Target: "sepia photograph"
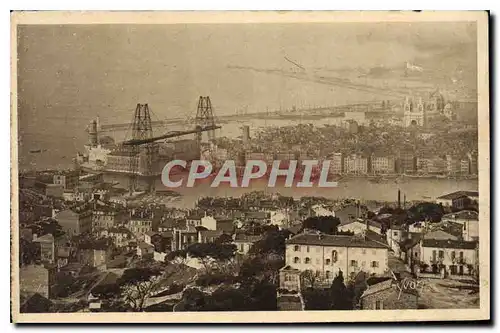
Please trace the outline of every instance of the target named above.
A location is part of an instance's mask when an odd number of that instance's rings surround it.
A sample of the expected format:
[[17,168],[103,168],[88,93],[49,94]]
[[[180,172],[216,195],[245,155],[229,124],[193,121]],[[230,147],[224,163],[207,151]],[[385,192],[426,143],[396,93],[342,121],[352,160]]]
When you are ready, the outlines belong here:
[[11,12],[11,314],[14,323],[127,322],[239,323],[453,321],[490,319],[490,202],[488,12],[362,12],[15,12]]

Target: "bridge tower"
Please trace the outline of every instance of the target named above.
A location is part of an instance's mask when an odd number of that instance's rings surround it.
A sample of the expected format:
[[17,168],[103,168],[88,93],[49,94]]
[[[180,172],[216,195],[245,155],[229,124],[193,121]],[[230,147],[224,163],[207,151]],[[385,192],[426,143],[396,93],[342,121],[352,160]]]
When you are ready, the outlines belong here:
[[[200,127],[215,126],[215,121],[211,102],[209,96],[204,97],[200,95],[199,99],[195,121],[195,125],[198,129]],[[215,130],[209,130],[207,134],[208,134],[208,140],[211,141],[215,140]],[[196,136],[198,144],[200,144],[202,140],[202,132],[198,132]]]
[[[132,194],[137,189],[138,176],[142,170],[146,170],[146,174],[152,172],[152,161],[153,155],[152,153],[154,149],[153,144],[146,144],[144,148],[138,145],[134,145],[130,146],[129,164],[130,166],[129,192]],[[132,139],[135,140],[148,139],[153,137],[151,118],[150,112],[148,104],[140,104],[138,103],[135,110],[132,126]],[[141,166],[141,170],[139,170],[139,166]]]

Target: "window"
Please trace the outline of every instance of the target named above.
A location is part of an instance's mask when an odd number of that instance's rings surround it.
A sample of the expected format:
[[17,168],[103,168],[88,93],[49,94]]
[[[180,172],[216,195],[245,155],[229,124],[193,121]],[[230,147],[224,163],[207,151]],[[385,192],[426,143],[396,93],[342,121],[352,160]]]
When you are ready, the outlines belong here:
[[337,262],[337,251],[333,250],[332,253],[332,260],[333,262]]
[[466,230],[466,224],[464,222],[463,229],[465,232]]
[[306,252],[309,253],[310,252],[310,248],[308,245],[306,248]]
[[326,265],[330,265],[331,264],[331,260],[330,259],[326,259],[325,262]]
[[305,264],[310,264],[310,260],[311,261],[309,257],[306,257],[305,260]]
[[351,260],[351,267],[357,267],[357,261],[355,260]]
[[377,261],[373,261],[372,260],[371,267],[375,268],[379,267],[379,262]]
[[398,231],[393,231],[393,236],[396,237],[398,236]]
[[366,249],[362,249],[362,254],[366,254]]
[[444,251],[440,250],[439,253],[439,258],[442,258],[440,259],[444,258]]
[[294,251],[297,252],[301,251],[300,250],[300,246],[299,245],[295,245],[294,247]]
[[451,259],[454,260],[455,260],[456,255],[455,251],[452,251],[451,254]]
[[331,277],[331,272],[327,270],[325,274],[326,279],[330,279]]
[[378,299],[375,303],[375,308],[376,310],[381,309],[383,309],[383,302],[379,300]]
[[294,263],[297,263],[295,264],[300,263],[300,259],[297,257],[294,258]]

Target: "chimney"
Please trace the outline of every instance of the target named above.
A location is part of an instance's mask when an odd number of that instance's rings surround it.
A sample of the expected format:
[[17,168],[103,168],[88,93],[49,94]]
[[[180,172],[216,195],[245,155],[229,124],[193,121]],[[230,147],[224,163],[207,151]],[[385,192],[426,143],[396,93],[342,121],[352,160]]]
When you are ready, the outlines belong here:
[[401,208],[401,192],[398,188],[398,208]]
[[404,194],[403,205],[403,209],[405,209],[406,205],[406,194]]

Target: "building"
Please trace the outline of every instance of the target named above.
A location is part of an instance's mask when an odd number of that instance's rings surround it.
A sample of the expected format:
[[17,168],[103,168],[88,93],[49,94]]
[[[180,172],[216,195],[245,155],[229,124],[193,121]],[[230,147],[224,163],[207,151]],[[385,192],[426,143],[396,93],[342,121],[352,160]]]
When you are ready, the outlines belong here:
[[148,257],[153,258],[155,250],[153,245],[145,243],[146,242],[139,242],[139,244],[137,246],[137,255],[140,257]]
[[377,174],[394,174],[395,172],[395,159],[391,156],[377,154],[373,154],[371,158],[371,169],[372,173]]
[[479,240],[479,222],[478,213],[474,211],[464,210],[455,213],[445,214],[442,218],[442,222],[452,222],[461,224],[463,226],[462,231],[462,236],[465,241],[475,241]]
[[92,211],[88,205],[81,206],[76,206],[72,208],[60,211],[54,217],[61,226],[63,231],[69,236],[80,235],[78,234],[89,233],[92,231]]
[[366,220],[358,219],[356,220],[349,221],[345,223],[338,226],[338,231],[348,232],[348,231],[352,232],[356,235],[362,234],[369,230],[370,230],[380,235],[382,234],[382,224],[378,222],[371,220]]
[[365,157],[359,154],[352,154],[347,156],[346,156],[344,160],[344,169],[345,173],[352,174],[367,174],[368,172],[368,158]]
[[405,127],[414,126],[426,127],[432,124],[433,120],[444,113],[445,103],[444,98],[437,89],[425,98],[421,96],[420,97],[412,96],[407,96],[403,104],[404,112],[404,120],[403,122]]
[[416,160],[417,168],[417,172],[421,174],[442,174],[446,173],[447,169],[447,160],[437,156],[424,155],[424,156],[417,157],[417,162]]
[[108,229],[121,224],[124,220],[126,216],[125,210],[118,209],[111,206],[105,205],[94,205],[92,217],[92,230]]
[[[342,121],[342,125],[349,133],[353,134],[357,134],[359,130],[359,127],[358,122],[353,119],[346,119]],[[364,116],[364,113],[363,114]]]
[[186,217],[186,226],[189,228],[194,228],[198,226],[202,226],[202,218],[207,216],[205,214],[205,216],[198,214],[191,214]]
[[107,230],[103,230],[100,234],[101,236],[106,237],[110,237],[113,241],[114,245],[117,247],[123,247],[128,246],[129,242],[133,240],[135,240],[135,238],[132,232],[125,227],[121,226],[122,227],[113,227]]
[[474,241],[453,240],[449,239],[445,240],[441,239],[422,239],[419,243],[414,246],[412,250],[414,253],[415,261],[422,266],[426,267],[426,271],[444,276],[449,275],[470,275],[474,274],[474,270],[478,262],[477,254],[477,250],[478,243]]
[[130,215],[129,220],[127,224],[127,228],[131,231],[138,240],[144,240],[144,235],[148,232],[153,231],[153,223],[154,217],[152,213],[143,211],[141,212],[132,211]]
[[44,183],[38,181],[35,183],[34,190],[46,196],[50,197],[59,198],[63,198],[64,191],[64,187],[60,184],[56,184]]
[[411,174],[416,172],[417,168],[417,161],[416,157],[414,153],[410,151],[403,151],[399,153],[399,158],[397,162],[398,169],[398,173],[407,174]]
[[190,230],[174,229],[173,231],[172,246],[172,251],[181,250],[185,249],[189,246],[193,244],[198,242],[198,231],[194,230]]
[[[362,236],[350,236],[330,235],[318,233],[303,233],[293,237],[286,241],[286,259],[285,266],[303,272],[307,270],[314,272],[326,283],[331,283],[336,274],[341,270],[347,278],[353,278],[361,271],[371,274],[382,275],[388,270],[388,247],[382,243],[368,239]],[[282,278],[288,279],[287,275]]]
[[436,198],[437,203],[447,207],[452,207],[456,209],[464,209],[472,205],[477,205],[479,198],[479,192],[475,191],[456,191]]
[[216,230],[217,228],[217,221],[214,217],[210,216],[205,216],[200,219],[201,224],[200,225],[208,229],[209,230]]
[[253,223],[262,225],[269,224],[271,221],[271,213],[268,211],[249,211],[244,213],[244,218],[247,223]]
[[[468,174],[468,170],[465,171],[467,172],[462,172],[462,159],[457,156],[454,156],[449,154],[445,156],[446,166],[446,172],[451,175],[462,174]],[[468,161],[464,160],[465,164],[463,166],[468,165]]]
[[395,256],[399,257],[401,253],[400,243],[404,240],[404,233],[402,227],[398,225],[393,225],[387,230],[386,235],[387,242],[389,246],[393,251],[395,255]]
[[243,233],[238,232],[233,235],[233,242],[236,246],[237,250],[238,253],[244,255],[248,254],[249,250],[251,249],[254,244],[263,238],[261,235],[250,235]]
[[469,174],[474,175],[478,175],[478,153],[476,152],[470,152],[472,153],[468,153],[467,156],[469,163]]
[[55,263],[56,259],[55,254],[56,254],[55,243],[54,238],[52,234],[47,234],[37,238],[33,238],[33,242],[38,243],[40,247],[40,258],[42,262],[51,264]]
[[344,171],[344,163],[343,154],[341,153],[333,153],[330,157],[330,168],[329,170],[330,174],[337,175],[341,175]]
[[63,189],[66,190],[71,190],[77,187],[79,183],[80,172],[78,171],[67,171],[65,172],[60,172],[53,175],[53,183],[55,184],[62,185]]
[[330,216],[335,217],[335,212],[332,208],[324,206],[324,205],[317,204],[311,207],[314,217],[315,216]]
[[52,264],[48,264],[44,265],[30,265],[19,267],[19,287],[21,293],[37,293],[46,298],[51,299],[55,297],[55,287],[57,280],[56,276],[57,272],[57,267]]
[[106,267],[107,259],[107,253],[106,249],[100,248],[86,248],[84,249],[80,249],[78,253],[78,257],[80,264],[85,265],[96,268],[99,270],[106,270],[107,266]]
[[387,310],[418,309],[418,290],[411,287],[418,285],[415,280],[410,288],[410,285],[400,281],[396,281],[392,278],[387,280],[371,285],[364,291],[360,299],[361,309],[366,310]]
[[[224,234],[223,231],[215,230],[200,230],[198,233],[198,243],[214,243],[218,238]],[[230,238],[229,235],[228,238]]]
[[403,105],[404,113],[404,118],[403,122],[405,127],[414,126],[420,126],[422,127],[426,125],[425,118],[425,109],[423,100],[420,98],[416,100],[411,97],[406,97]]

